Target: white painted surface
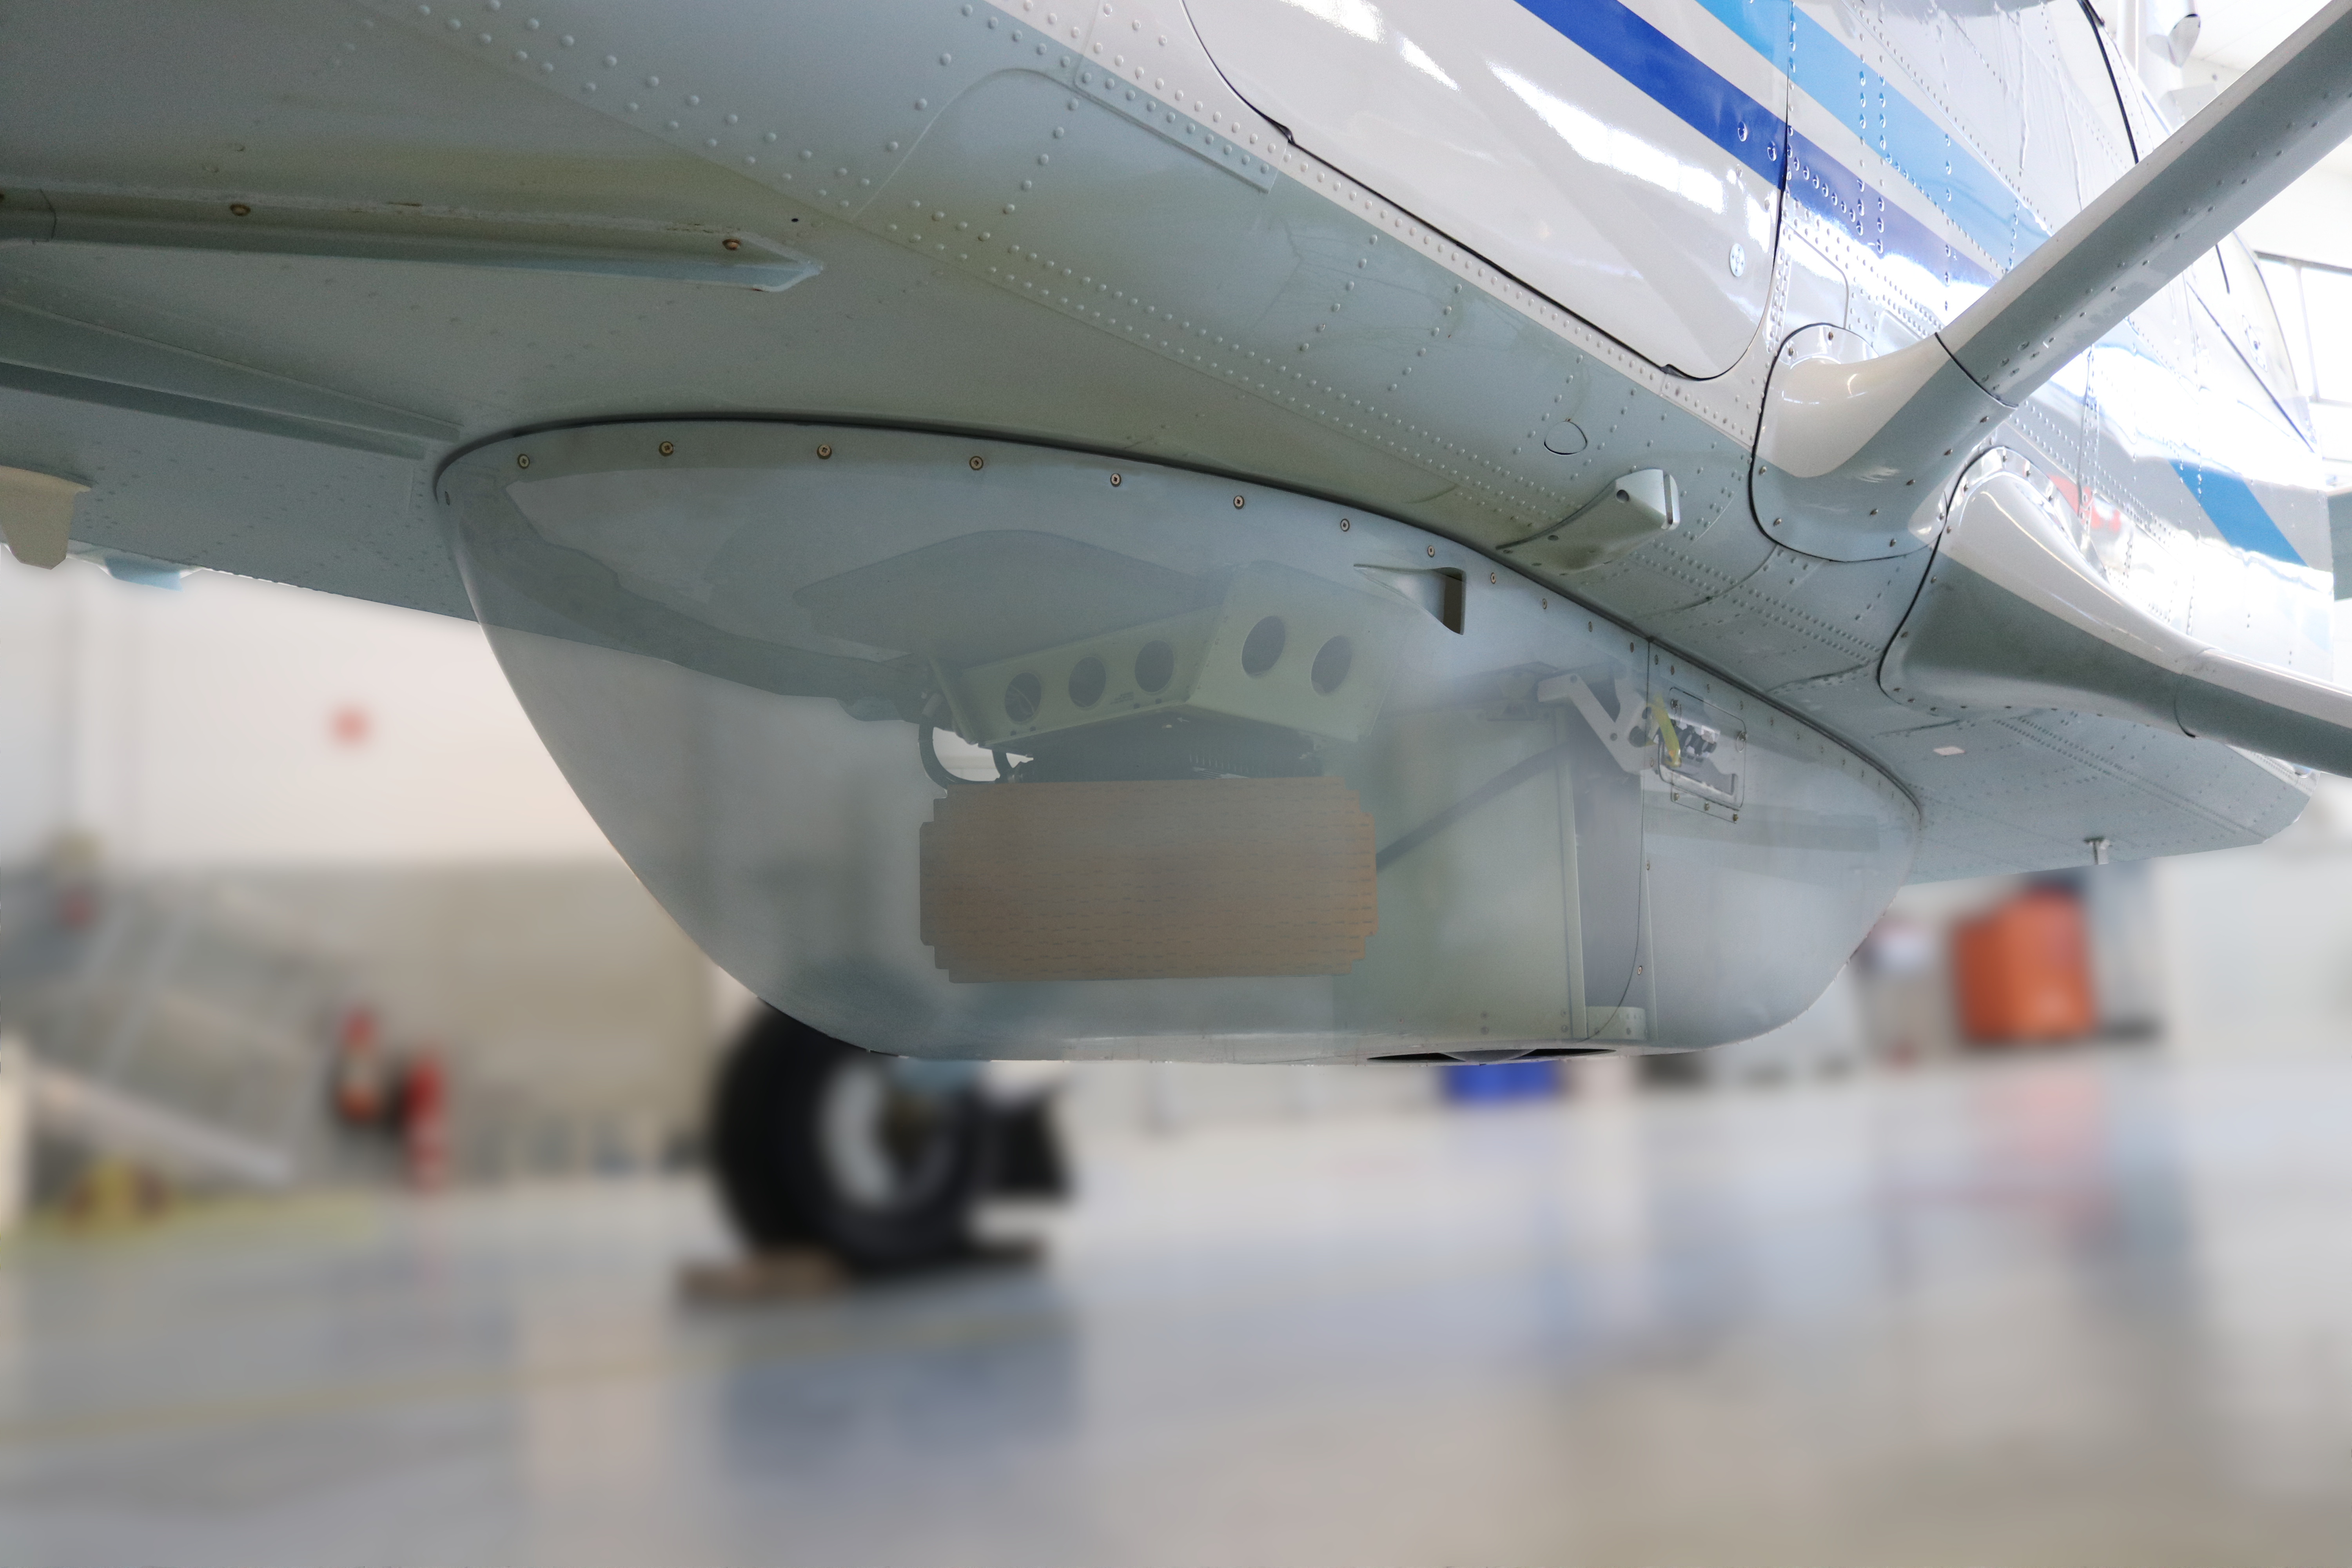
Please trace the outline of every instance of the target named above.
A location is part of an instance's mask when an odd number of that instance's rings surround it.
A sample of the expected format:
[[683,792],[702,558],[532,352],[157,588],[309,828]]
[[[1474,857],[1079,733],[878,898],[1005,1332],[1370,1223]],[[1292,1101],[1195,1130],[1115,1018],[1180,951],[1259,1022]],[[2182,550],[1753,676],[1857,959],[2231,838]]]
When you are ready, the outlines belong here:
[[194,573],[177,593],[124,584],[78,560],[46,573],[0,560],[0,745],[13,764],[0,773],[0,862],[25,862],[70,826],[96,834],[110,861],[134,868],[606,858],[613,854],[539,742],[474,624],[214,574]]
[[2161,971],[2168,977],[2168,1033],[2176,1049],[2196,1056],[2352,1053],[2352,781],[2323,778],[2310,807],[2295,826],[2265,845],[2156,862],[2155,876],[2167,951]]
[[1851,964],[1838,973],[1822,996],[1799,1017],[1761,1036],[1718,1047],[1706,1054],[1705,1077],[1713,1083],[1769,1083],[1836,1075],[1862,1068],[1867,1060],[1860,997]]
[[[1449,5],[1443,0],[1192,0],[1188,7],[1213,58],[1251,106],[1288,128],[1299,145],[1477,251],[1654,362],[1705,377],[1729,368],[1752,337],[1769,295],[1769,268],[1729,266],[1734,245],[1757,260],[1769,256],[1778,190],[1521,6]],[[1759,57],[1696,9],[1663,8],[1654,20],[1769,107],[1785,103],[1785,89]]]

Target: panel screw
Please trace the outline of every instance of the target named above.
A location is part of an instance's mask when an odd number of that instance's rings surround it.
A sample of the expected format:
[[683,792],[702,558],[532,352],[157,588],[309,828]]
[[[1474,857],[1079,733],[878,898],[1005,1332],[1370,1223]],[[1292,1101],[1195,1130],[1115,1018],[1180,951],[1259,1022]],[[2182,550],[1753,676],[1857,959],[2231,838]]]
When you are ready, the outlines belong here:
[[531,459],[528,454],[518,454],[516,460],[519,468],[527,469],[530,465]]
[[674,455],[676,449],[674,442],[666,440],[659,444],[657,450],[661,456],[666,457]]
[[241,203],[232,203],[229,209],[233,216],[249,216],[251,209],[248,205]]
[[1118,473],[1112,473],[1109,477],[1109,484],[1115,488],[1119,487],[1123,482],[1122,475]]
[[722,241],[723,248],[730,251],[739,251],[741,247],[741,243],[739,238],[730,237]]
[[969,458],[969,467],[974,471],[979,471],[984,468],[985,458],[980,455],[974,455]]
[[1351,525],[1350,520],[1344,518],[1339,521],[1340,531],[1344,532],[1350,531]]
[[1245,498],[1241,495],[1235,495],[1233,499],[1233,505],[1235,510],[1242,510],[1245,504]]
[[1432,558],[1436,554],[1433,544],[1427,547],[1427,555]]
[[833,449],[830,444],[820,444],[816,449],[817,456],[822,459],[828,458],[833,455]]
[[1498,584],[1498,574],[1494,572],[1490,572],[1489,577],[1490,584]]

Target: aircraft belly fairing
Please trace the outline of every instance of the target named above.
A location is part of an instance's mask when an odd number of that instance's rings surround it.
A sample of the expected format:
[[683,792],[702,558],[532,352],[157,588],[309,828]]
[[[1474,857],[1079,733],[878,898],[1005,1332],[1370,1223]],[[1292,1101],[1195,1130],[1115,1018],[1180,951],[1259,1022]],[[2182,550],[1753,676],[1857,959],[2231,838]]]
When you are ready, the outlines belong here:
[[[818,1027],[900,1053],[1307,1059],[1686,1047],[1760,1032],[1801,1012],[1860,939],[1909,868],[1916,809],[1893,782],[1824,734],[1462,545],[1364,510],[1139,461],[967,437],[773,421],[683,420],[554,429],[476,447],[438,481],[478,614],[534,722],[601,825],[688,931],[764,998]],[[969,781],[938,760],[950,731],[996,752]]]

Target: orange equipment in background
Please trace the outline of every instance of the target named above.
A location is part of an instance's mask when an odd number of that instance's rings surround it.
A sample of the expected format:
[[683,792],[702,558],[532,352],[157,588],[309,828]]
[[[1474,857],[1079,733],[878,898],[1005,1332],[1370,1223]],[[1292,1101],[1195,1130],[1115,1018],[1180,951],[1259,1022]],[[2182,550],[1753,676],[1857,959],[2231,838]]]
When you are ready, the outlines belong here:
[[1963,1035],[1975,1044],[2005,1045],[2077,1039],[2093,1035],[2097,1026],[2083,900],[2068,888],[2042,886],[2029,889],[1980,917],[1956,926],[1953,938],[1954,990]]

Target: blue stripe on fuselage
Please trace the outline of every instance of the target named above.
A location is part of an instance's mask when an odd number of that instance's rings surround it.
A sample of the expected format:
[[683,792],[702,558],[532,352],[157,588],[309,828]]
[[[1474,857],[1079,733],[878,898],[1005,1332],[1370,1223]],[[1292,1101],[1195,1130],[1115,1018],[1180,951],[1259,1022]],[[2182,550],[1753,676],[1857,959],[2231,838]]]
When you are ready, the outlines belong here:
[[1833,159],[1809,138],[1795,133],[1786,189],[1790,198],[1838,224],[1878,255],[1898,257],[1914,262],[1943,280],[1989,288],[1994,277],[1969,256],[1952,247],[1927,225]]
[[1525,8],[1709,139],[1754,173],[1779,184],[1788,127],[1780,117],[1695,57],[1656,27],[1616,0],[1519,0]]
[[[1756,173],[1780,183],[1790,198],[1835,223],[1877,254],[1910,260],[1949,282],[1988,287],[1994,279],[1987,270],[1749,95],[1617,0],[1518,0],[1525,8]],[[1830,113],[1851,81],[1856,108],[1851,128],[1984,250],[2010,264],[2050,237],[2017,195],[1802,10],[1745,0],[1697,1]],[[2244,480],[2234,474],[2179,458],[2171,465],[2224,539],[2236,547],[2298,565],[2304,563]],[[1789,39],[1764,26],[1768,14],[1794,16]],[[1882,108],[1874,136],[1870,106]]]
[[[1617,0],[1518,0],[1522,6],[1759,175],[1781,184],[1801,205],[1836,222],[1878,254],[1899,256],[1949,281],[1987,287],[1993,275],[1808,139],[1791,134],[1788,122]],[[1956,223],[1990,255],[2007,258],[2015,244],[2008,210],[1995,218],[1979,186],[1995,191],[2013,208],[2016,199],[1916,110],[1799,9],[1790,38],[1778,38],[1765,16],[1792,14],[1749,0],[1700,0],[1706,10],[1784,73],[1790,72],[1792,48],[1808,61],[1797,83],[1819,102],[1832,69],[1854,75],[1862,92],[1891,106],[1878,148],[1906,178],[1931,155],[1967,174],[1947,182],[1961,209],[1976,221]],[[1977,234],[1976,227],[1999,228],[1997,244]],[[1927,200],[1937,201],[1936,189],[1921,187]],[[1794,152],[1785,176],[1780,165]]]
[[[1846,127],[1947,216],[1989,256],[2013,265],[2020,240],[2028,250],[2048,237],[2011,188],[1918,107],[1792,0],[1787,11],[1752,0],[1697,0],[1698,4]],[[1790,18],[1786,35],[1767,25],[1769,17],[1784,15]]]
[[2299,566],[2305,564],[2243,479],[2233,473],[2176,457],[2169,463],[2225,540],[2236,547]]
[[[1796,7],[1791,79],[1797,88],[1843,123],[2004,269],[2049,236],[2011,188],[1913,101],[1801,7]],[[1702,0],[1717,15],[1741,0]]]

